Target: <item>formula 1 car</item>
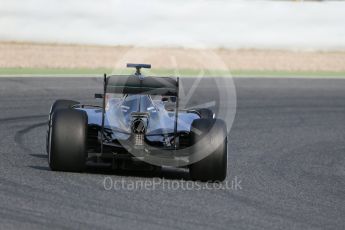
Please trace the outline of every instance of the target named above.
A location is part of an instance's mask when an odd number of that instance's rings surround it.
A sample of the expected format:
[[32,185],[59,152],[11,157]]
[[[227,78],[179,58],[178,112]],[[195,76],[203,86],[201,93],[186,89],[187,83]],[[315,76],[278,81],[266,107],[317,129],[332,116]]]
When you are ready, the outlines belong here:
[[193,180],[210,181],[222,181],[226,178],[227,168],[227,131],[225,121],[216,118],[214,113],[210,109],[204,108],[179,110],[179,78],[144,76],[141,72],[141,68],[151,68],[149,64],[127,64],[127,67],[136,68],[136,72],[132,75],[125,76],[115,75],[108,76],[104,75],[104,82],[103,93],[94,95],[102,100],[102,105],[87,105],[71,100],[58,100],[52,105],[49,115],[46,143],[49,165],[51,170],[58,171],[83,172],[90,165],[107,165],[115,169],[123,170],[144,168],[152,170],[157,167],[166,166],[182,167],[189,168],[190,176]]

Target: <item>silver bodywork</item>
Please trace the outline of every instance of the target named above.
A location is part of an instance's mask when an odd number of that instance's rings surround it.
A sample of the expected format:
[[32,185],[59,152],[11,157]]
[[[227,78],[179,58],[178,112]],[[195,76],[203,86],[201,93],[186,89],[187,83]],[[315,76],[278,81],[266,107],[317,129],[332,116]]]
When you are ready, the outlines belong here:
[[[169,146],[171,141],[166,141],[167,137],[171,139],[174,134],[175,122],[175,111],[173,106],[169,106],[170,102],[164,102],[161,100],[154,100],[148,95],[125,95],[120,98],[113,97],[110,93],[107,97],[105,111],[104,127],[108,130],[112,130],[112,140],[127,140],[131,135],[132,114],[136,112],[147,113],[148,115],[147,129],[145,135],[146,140],[151,141],[159,141]],[[200,118],[199,114],[194,111],[178,111],[177,122],[177,133],[189,133],[190,131],[191,125],[194,120]],[[98,108],[78,108],[87,112],[88,118],[88,126],[102,126],[102,109]]]

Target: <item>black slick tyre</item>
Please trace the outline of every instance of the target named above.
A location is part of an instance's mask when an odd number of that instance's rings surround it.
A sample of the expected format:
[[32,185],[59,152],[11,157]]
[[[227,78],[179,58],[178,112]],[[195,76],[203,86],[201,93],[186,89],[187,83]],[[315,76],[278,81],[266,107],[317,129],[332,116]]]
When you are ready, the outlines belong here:
[[87,126],[88,120],[86,112],[75,109],[63,109],[53,112],[51,120],[51,127],[48,146],[48,159],[49,165],[52,170],[59,171],[80,172],[84,170],[87,156]]
[[189,166],[190,172],[190,176],[192,180],[209,181],[221,181],[225,180],[227,172],[227,131],[225,122],[219,119],[197,119],[193,121],[191,129],[191,137],[193,153],[196,154],[203,152],[203,153],[209,149],[210,153],[208,152],[206,156],[202,159],[194,163]]
[[48,122],[48,126],[46,136],[46,151],[48,155],[48,146],[50,133],[51,123],[51,117],[54,112],[59,110],[64,109],[70,108],[74,105],[79,104],[79,102],[77,101],[63,99],[59,99],[55,101],[51,107],[49,114]]
[[211,110],[207,108],[199,108],[201,109],[196,109],[196,110],[199,114],[201,119],[202,118],[209,119],[213,119],[213,115],[214,115],[212,111],[213,110]]

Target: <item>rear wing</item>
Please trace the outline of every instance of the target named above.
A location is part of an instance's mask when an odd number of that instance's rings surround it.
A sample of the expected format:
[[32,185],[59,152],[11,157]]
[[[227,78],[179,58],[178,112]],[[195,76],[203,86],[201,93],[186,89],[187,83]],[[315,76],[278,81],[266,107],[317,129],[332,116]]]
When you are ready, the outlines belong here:
[[123,75],[116,75],[106,77],[105,82],[105,93],[135,94],[155,95],[168,96],[178,96],[178,84],[179,86],[178,78],[174,79],[169,77],[140,77],[136,75],[125,76]]

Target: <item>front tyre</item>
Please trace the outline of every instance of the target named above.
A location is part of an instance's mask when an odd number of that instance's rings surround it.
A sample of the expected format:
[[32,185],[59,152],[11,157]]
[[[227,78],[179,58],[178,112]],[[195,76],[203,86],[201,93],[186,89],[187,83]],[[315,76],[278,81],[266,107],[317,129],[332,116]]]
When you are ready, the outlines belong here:
[[84,111],[72,109],[64,109],[56,111],[52,114],[51,123],[51,127],[49,139],[48,156],[48,160],[50,168],[55,171],[59,171],[80,172],[85,170],[85,166],[87,155],[87,128],[88,120],[86,112]]
[[[219,119],[198,119],[193,121],[191,129],[191,135],[192,147],[194,154],[203,154],[208,153],[208,155],[199,161],[194,163],[189,166],[191,179],[195,180],[206,181],[224,181],[226,177],[227,171],[227,131],[225,122]],[[208,150],[212,153],[207,152]]]

